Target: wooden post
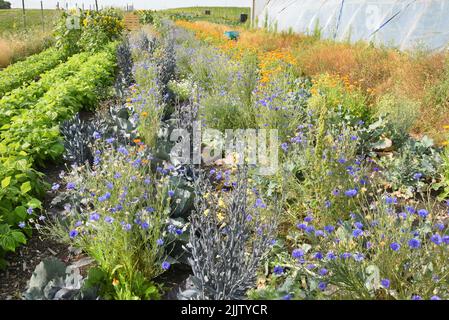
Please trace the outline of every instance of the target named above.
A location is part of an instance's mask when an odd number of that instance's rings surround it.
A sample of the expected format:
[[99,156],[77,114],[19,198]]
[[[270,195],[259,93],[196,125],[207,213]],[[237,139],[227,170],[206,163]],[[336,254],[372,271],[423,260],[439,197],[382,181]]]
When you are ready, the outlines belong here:
[[43,5],[43,1],[41,0],[40,2],[41,10],[41,14],[42,28],[43,32],[45,31],[45,27],[44,14]]
[[251,21],[252,27],[256,27],[254,26],[255,22],[255,0],[252,0],[252,4],[251,17]]
[[25,5],[24,0],[22,0],[22,4],[23,20],[24,29],[26,29],[26,18]]
[[99,10],[98,6],[98,2],[99,1],[95,0],[95,5],[97,13]]

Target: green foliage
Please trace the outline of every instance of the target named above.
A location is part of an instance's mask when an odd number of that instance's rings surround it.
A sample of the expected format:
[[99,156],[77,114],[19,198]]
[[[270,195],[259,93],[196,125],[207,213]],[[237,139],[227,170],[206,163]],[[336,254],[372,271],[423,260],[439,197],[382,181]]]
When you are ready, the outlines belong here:
[[82,51],[96,52],[101,51],[108,42],[118,40],[124,28],[121,14],[117,11],[113,9],[98,11],[84,11],[64,12],[55,29],[56,47],[63,52],[69,55]]
[[52,69],[63,61],[64,57],[61,52],[53,48],[50,48],[38,54],[36,54],[28,58],[24,61],[18,62],[0,71],[0,99],[8,92],[18,87],[26,84],[35,79],[44,72]]

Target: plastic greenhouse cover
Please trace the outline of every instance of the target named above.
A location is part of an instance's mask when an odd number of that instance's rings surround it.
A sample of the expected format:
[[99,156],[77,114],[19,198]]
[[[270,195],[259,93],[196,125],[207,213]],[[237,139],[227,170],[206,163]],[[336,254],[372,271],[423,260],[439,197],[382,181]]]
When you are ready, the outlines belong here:
[[310,34],[314,32],[319,26],[321,37],[344,41],[349,40],[353,42],[360,40],[396,47],[402,50],[411,49],[419,47],[434,50],[440,50],[447,49],[449,41],[449,0],[380,0],[376,1],[362,0],[255,0],[255,11],[259,26],[267,25],[271,27],[276,27],[278,31],[291,31]]

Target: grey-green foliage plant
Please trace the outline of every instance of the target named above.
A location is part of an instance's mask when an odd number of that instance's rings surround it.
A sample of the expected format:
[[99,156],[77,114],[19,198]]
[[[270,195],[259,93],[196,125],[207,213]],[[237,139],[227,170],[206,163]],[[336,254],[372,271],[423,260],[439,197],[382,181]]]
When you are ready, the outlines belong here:
[[391,158],[385,157],[381,159],[381,164],[385,167],[386,171],[385,177],[395,190],[400,189],[415,187],[419,184],[438,176],[442,164],[441,151],[434,146],[433,140],[425,136],[419,140],[411,139],[408,139],[399,150],[397,150]]
[[92,287],[88,289],[83,288],[84,282],[83,276],[80,274],[80,270],[71,266],[67,266],[61,261],[55,258],[51,258],[43,261],[38,265],[36,267],[28,283],[27,289],[23,296],[24,300],[92,300],[97,298],[96,293],[96,289]]
[[[226,197],[226,204],[224,208],[220,206],[220,201],[216,196],[204,196],[214,193],[214,188],[206,173],[200,173],[195,181],[195,209],[192,213],[190,220],[190,241],[188,247],[191,254],[189,261],[194,275],[190,279],[195,287],[180,293],[180,299],[202,299],[223,300],[242,299],[245,295],[247,290],[255,286],[257,272],[261,260],[270,249],[276,226],[273,217],[266,217],[254,204],[249,202],[248,178],[247,169],[242,168],[238,173],[231,189],[224,192],[221,196]],[[225,218],[219,218],[222,213]]]

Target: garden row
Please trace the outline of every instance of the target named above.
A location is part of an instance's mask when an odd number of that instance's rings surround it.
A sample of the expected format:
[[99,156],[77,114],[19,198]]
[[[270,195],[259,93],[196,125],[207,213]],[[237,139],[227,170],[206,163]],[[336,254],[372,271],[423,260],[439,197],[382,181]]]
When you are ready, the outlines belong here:
[[[188,289],[178,296],[183,299],[348,299],[440,299],[449,297],[447,260],[449,255],[449,236],[446,204],[428,195],[438,175],[444,155],[428,141],[415,142],[404,129],[401,133],[401,150],[390,159],[381,158],[376,150],[384,150],[385,138],[394,133],[391,123],[371,116],[365,102],[351,85],[329,75],[307,78],[297,73],[294,64],[285,59],[275,59],[276,54],[242,50],[238,57],[197,37],[192,33],[163,20],[156,21],[157,37],[143,33],[131,41],[132,54],[123,46],[119,49],[118,66],[135,82],[125,94],[126,103],[115,107],[107,117],[94,121],[87,131],[83,125],[76,125],[69,135],[65,129],[66,148],[76,165],[63,174],[63,183],[52,186],[57,195],[54,205],[61,208],[46,227],[47,234],[81,249],[96,261],[98,267],[92,268],[81,290],[75,290],[77,298],[88,298],[87,292],[95,287],[94,297],[121,299],[158,299],[166,287],[155,284],[162,272],[176,270],[176,264],[187,263],[191,268]],[[275,147],[280,153],[279,169],[269,176],[258,175],[258,168],[238,165],[236,160],[246,158],[236,150],[226,161],[197,166],[183,164],[169,155],[174,144],[169,138],[174,129],[194,130],[195,121],[201,121],[201,127],[217,129],[278,129],[279,137]],[[204,137],[202,146],[214,148],[213,142]],[[68,141],[83,141],[70,148]],[[133,66],[129,65],[126,55],[132,55]]]
[[[32,168],[47,166],[49,161],[59,161],[64,150],[59,127],[60,123],[82,109],[93,109],[101,98],[106,96],[106,90],[113,82],[115,74],[117,42],[110,42],[120,36],[120,30],[114,30],[113,34],[103,29],[96,29],[103,38],[88,52],[77,53],[68,51],[67,47],[77,45],[76,37],[80,37],[94,25],[93,21],[85,24],[85,30],[67,30],[65,41],[70,43],[60,42],[57,49],[49,49],[56,55],[69,56],[75,53],[67,62],[60,64],[51,70],[49,61],[40,61],[46,57],[46,52],[2,71],[7,74],[14,73],[18,76],[22,68],[36,66],[33,76],[38,78],[28,84],[13,90],[0,100],[1,125],[0,132],[0,178],[2,189],[0,196],[0,220],[1,224],[0,241],[0,252],[1,256],[8,251],[14,251],[19,244],[25,243],[24,233],[30,234],[32,227],[26,222],[31,218],[36,218],[35,214],[42,209],[40,199],[47,187],[42,179],[43,175]],[[103,15],[110,16],[107,12],[98,16],[103,20]],[[50,70],[42,74],[38,73],[46,69]],[[25,76],[30,78],[32,72]]]

